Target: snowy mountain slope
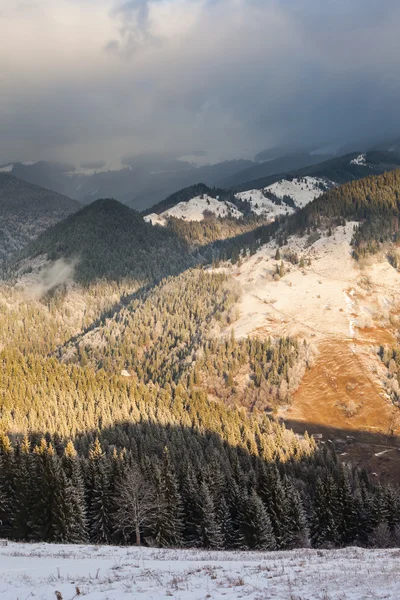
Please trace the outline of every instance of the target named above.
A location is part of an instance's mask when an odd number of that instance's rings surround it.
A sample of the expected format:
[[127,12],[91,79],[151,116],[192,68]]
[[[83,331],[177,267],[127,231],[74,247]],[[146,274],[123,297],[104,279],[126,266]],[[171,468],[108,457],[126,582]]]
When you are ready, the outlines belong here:
[[286,196],[292,198],[297,208],[301,208],[329,189],[335,186],[335,183],[319,178],[307,176],[302,178],[296,178],[290,181],[290,180],[283,179],[267,187],[267,190],[282,200]]
[[[301,208],[319,196],[327,190],[335,186],[333,182],[320,178],[307,176],[302,178],[282,179],[263,189],[255,189],[238,193],[237,197],[242,200],[247,201],[251,204],[252,210],[257,214],[269,214],[273,215],[286,214],[294,212],[293,207],[289,207],[285,200],[291,200],[296,208]],[[284,201],[282,205],[277,205],[268,195]]]
[[145,220],[154,224],[164,225],[169,217],[173,217],[183,219],[189,221],[200,221],[204,219],[204,212],[207,211],[221,217],[231,216],[238,219],[244,215],[231,203],[226,201],[221,201],[217,198],[206,195],[201,195],[193,198],[187,202],[181,202],[160,214],[152,213],[144,217]]
[[253,189],[248,191],[237,194],[237,197],[241,200],[249,202],[254,213],[258,215],[270,216],[272,220],[279,215],[294,213],[294,209],[285,203],[278,204],[269,198],[264,194],[264,190]]
[[44,600],[54,600],[57,591],[61,600],[70,600],[79,596],[92,600],[121,600],[125,598],[140,598],[144,600],[159,600],[170,597],[180,600],[202,600],[206,598],[217,600],[231,600],[245,597],[250,600],[277,598],[283,600],[328,598],[332,600],[362,600],[369,598],[397,599],[400,568],[397,549],[387,550],[369,550],[358,548],[335,550],[297,550],[286,552],[227,552],[188,550],[156,550],[148,548],[10,543],[7,547],[0,547],[0,591],[2,600],[37,598]]
[[[301,208],[319,196],[328,189],[334,187],[334,183],[325,179],[307,176],[302,178],[295,178],[291,180],[282,179],[275,183],[263,189],[254,189],[236,194],[236,198],[241,201],[248,202],[254,214],[268,217],[273,221],[277,216],[292,214],[297,208]],[[153,224],[164,225],[169,217],[173,217],[191,221],[200,221],[204,219],[204,210],[221,217],[229,216],[239,218],[245,215],[233,203],[226,200],[221,200],[219,196],[214,197],[206,193],[196,196],[186,201],[182,201],[162,212],[152,212],[144,217],[146,221]]]

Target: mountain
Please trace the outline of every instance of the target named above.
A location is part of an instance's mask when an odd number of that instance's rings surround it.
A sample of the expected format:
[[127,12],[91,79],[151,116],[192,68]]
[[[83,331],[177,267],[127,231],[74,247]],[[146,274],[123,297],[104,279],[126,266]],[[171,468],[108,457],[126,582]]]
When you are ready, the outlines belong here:
[[322,160],[320,156],[311,154],[307,152],[301,152],[283,156],[262,162],[248,167],[228,177],[223,178],[217,181],[217,185],[224,188],[237,188],[241,185],[250,181],[268,177],[278,173],[282,173],[299,169],[319,163]]
[[[399,174],[395,171],[324,190],[328,179],[284,180],[270,190],[263,188],[264,198],[279,207],[283,203],[294,212],[265,226],[261,214],[190,221],[172,218],[165,228],[152,226],[138,213],[110,198],[96,201],[42,233],[8,263],[8,280],[0,286],[0,535],[1,539],[122,545],[144,542],[148,546],[247,550],[339,547],[354,544],[368,546],[397,544],[400,521],[400,493],[388,480],[398,481],[400,369],[397,247],[390,237],[381,241],[383,251],[360,264],[354,258],[354,244],[364,223],[390,222],[395,235],[399,210]],[[28,294],[22,280],[44,272],[45,284],[68,267],[75,284],[54,286],[49,294]],[[225,202],[213,189],[197,188],[181,192],[157,209],[162,214],[194,199]],[[201,266],[195,265],[184,240],[189,232],[200,237]],[[238,228],[223,242],[216,243],[209,232],[226,225]],[[143,510],[140,524],[132,507],[133,495]],[[227,192],[235,207],[251,204]],[[288,192],[298,200],[290,207]]]
[[77,201],[44,188],[30,184],[4,172],[0,172],[0,216],[1,220],[0,231],[0,259],[6,259],[13,253],[21,249],[28,243],[49,227],[80,209],[80,205]]
[[152,281],[190,266],[191,261],[186,250],[173,233],[166,229],[157,229],[145,222],[140,214],[113,199],[100,199],[91,204],[45,231],[19,254],[12,258],[8,266],[9,276],[16,273],[19,269],[30,270],[34,261],[40,257],[45,257],[52,263],[60,260],[71,261],[75,264],[74,275],[75,281],[88,282],[102,278],[113,281],[129,278],[144,281]]
[[241,218],[250,212],[250,208],[248,204],[242,201],[231,191],[218,188],[211,188],[203,183],[200,183],[178,191],[143,212],[145,220],[154,224],[165,225],[168,219],[172,217],[189,221],[200,221],[204,219],[204,215],[213,215],[219,217]]
[[382,151],[370,151],[365,153],[355,152],[342,156],[323,161],[303,168],[289,171],[284,173],[275,171],[275,173],[255,180],[249,180],[238,185],[231,186],[235,192],[242,192],[255,189],[262,189],[284,179],[289,180],[310,177],[325,179],[339,185],[346,182],[362,178],[371,175],[377,175],[389,170],[397,169],[400,165],[400,155],[394,152]]
[[211,186],[221,179],[225,178],[255,163],[241,159],[199,166],[186,160],[167,155],[141,156],[125,159],[118,165],[109,165],[102,163],[85,163],[79,167],[67,164],[44,161],[5,164],[0,167],[0,171],[10,173],[26,181],[52,189],[76,199],[85,204],[91,203],[96,198],[112,197],[134,208],[142,210],[161,200],[175,191],[202,181]]
[[311,201],[336,184],[326,179],[307,177],[289,180],[283,179],[263,189],[256,189],[238,193],[220,188],[210,188],[204,184],[198,184],[179,191],[147,210],[143,212],[145,220],[155,225],[166,225],[171,217],[189,222],[194,221],[202,221],[206,216],[227,217],[234,219],[249,218],[256,215],[268,220],[275,220],[278,216],[291,214]]

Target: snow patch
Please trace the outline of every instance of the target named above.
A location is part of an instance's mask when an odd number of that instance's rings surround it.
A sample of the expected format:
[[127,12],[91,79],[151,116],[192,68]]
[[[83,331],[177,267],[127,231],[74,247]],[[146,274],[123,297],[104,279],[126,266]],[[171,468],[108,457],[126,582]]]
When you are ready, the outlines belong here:
[[278,205],[270,199],[266,197],[263,190],[255,189],[236,194],[237,198],[243,201],[248,201],[253,212],[258,215],[270,216],[274,220],[276,216],[291,214],[295,211],[293,208],[284,203]]
[[358,165],[360,166],[364,166],[367,164],[366,161],[366,155],[364,154],[360,154],[355,158],[350,161],[350,164]]
[[244,215],[231,203],[226,201],[221,201],[217,198],[205,195],[201,195],[191,199],[187,202],[181,202],[160,214],[153,213],[144,217],[147,222],[151,222],[152,224],[165,225],[168,218],[173,217],[189,221],[202,221],[204,218],[204,212],[207,211],[219,217],[223,217],[230,216],[234,218],[240,218]]
[[269,215],[274,216],[284,214],[290,214],[294,212],[294,208],[284,203],[280,205],[275,204],[272,200],[267,197],[269,192],[282,201],[288,196],[293,202],[296,208],[301,208],[321,195],[327,190],[335,186],[334,182],[319,178],[307,176],[300,178],[295,178],[292,180],[283,179],[263,189],[255,189],[244,192],[238,193],[237,197],[250,203],[254,213],[261,215]]

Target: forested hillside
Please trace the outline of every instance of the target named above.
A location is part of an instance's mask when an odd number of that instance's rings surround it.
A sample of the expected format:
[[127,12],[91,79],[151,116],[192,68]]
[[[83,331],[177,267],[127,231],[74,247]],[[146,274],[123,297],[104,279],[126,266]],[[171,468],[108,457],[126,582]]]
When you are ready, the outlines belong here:
[[[307,235],[345,219],[364,219],[395,213],[400,173],[396,172],[331,190],[290,217],[265,226],[257,220],[237,221],[236,230],[230,219],[208,219],[194,224],[172,220],[167,228],[151,227],[139,214],[112,200],[99,200],[45,232],[8,265],[10,275],[17,278],[18,286],[6,281],[0,290],[0,537],[61,542],[144,543],[148,545],[254,549],[287,549],[300,546],[393,545],[399,540],[400,500],[398,488],[380,484],[364,471],[338,461],[333,445],[319,446],[307,435],[296,435],[275,418],[279,408],[288,404],[312,362],[313,350],[301,337],[253,335],[236,339],[231,329],[238,317],[239,288],[234,279],[209,267],[229,257],[238,263],[246,259],[243,248],[253,254],[262,243],[275,237],[280,244],[293,232]],[[39,296],[33,295],[21,270],[29,270],[29,261],[45,254],[50,261],[77,259],[74,279]],[[389,365],[392,359],[387,352],[382,359]]]
[[212,188],[201,182],[178,191],[175,193],[169,196],[164,200],[143,211],[142,215],[147,215],[151,213],[161,214],[181,202],[185,202],[197,196],[204,195],[219,199],[222,201],[227,201],[233,204],[245,205],[245,203],[240,203],[232,191],[220,188]]
[[49,227],[60,221],[72,213],[78,211],[81,206],[78,202],[60,194],[20,180],[9,174],[0,172],[0,260],[6,259],[19,250]]
[[[273,184],[283,178],[290,180],[309,176],[311,177],[324,178],[339,185],[372,175],[378,175],[390,170],[399,168],[400,164],[400,157],[396,152],[376,151],[371,151],[360,156],[359,153],[352,153],[298,169],[284,172],[275,173],[263,178],[253,179],[237,185],[232,185],[232,189],[237,192],[241,192],[252,189],[261,189]],[[362,156],[363,160],[357,160]]]
[[181,270],[191,265],[191,259],[182,243],[167,229],[161,230],[146,223],[140,214],[114,200],[104,199],[95,202],[46,231],[9,262],[9,274],[15,273],[22,261],[45,255],[51,262],[60,259],[76,261],[74,276],[77,281],[86,283],[103,278],[114,282],[127,277],[145,282],[157,280],[164,276]]

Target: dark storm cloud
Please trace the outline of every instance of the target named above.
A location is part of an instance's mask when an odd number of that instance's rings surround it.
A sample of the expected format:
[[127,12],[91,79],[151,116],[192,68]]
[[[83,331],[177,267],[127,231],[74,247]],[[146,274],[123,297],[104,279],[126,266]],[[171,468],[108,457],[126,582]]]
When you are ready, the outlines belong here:
[[3,144],[0,149],[0,162],[16,158],[57,157],[79,162],[106,158],[115,161],[118,157],[143,152],[183,152],[203,147],[219,158],[251,153],[275,143],[289,142],[318,144],[335,139],[343,141],[359,138],[399,135],[400,65],[400,5],[393,0],[156,0],[35,0],[28,11],[17,1],[12,8],[0,10],[0,25],[5,34],[1,42],[7,59],[0,75],[0,133]]

